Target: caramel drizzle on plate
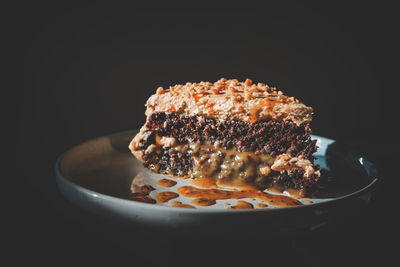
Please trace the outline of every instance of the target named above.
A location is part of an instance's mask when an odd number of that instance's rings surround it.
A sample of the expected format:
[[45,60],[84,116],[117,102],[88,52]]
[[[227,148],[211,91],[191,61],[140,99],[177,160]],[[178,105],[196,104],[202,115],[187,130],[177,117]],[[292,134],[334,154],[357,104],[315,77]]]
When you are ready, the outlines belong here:
[[178,193],[167,191],[163,192],[161,192],[156,194],[155,197],[157,201],[158,202],[163,203],[167,202],[172,199],[176,198],[180,195]]
[[173,206],[172,204],[173,207],[186,208],[190,208],[195,209],[195,207],[191,205],[185,204],[181,203],[183,202],[178,201],[174,201],[172,202]]
[[241,190],[233,191],[224,190],[211,188],[212,189],[204,189],[198,188],[191,186],[182,186],[177,189],[178,193],[185,197],[198,198],[203,198],[215,200],[226,199],[231,199],[254,198],[263,201],[271,205],[282,207],[286,207],[302,205],[301,201],[294,199],[287,196],[270,194],[256,189]]
[[252,209],[254,208],[252,204],[248,202],[240,200],[238,200],[236,205],[230,207],[227,209]]
[[177,184],[177,182],[169,179],[162,179],[158,181],[157,180],[157,185],[164,187],[171,187]]
[[156,203],[156,200],[153,199],[148,196],[151,191],[156,190],[150,185],[144,185],[140,187],[140,192],[135,192],[130,194],[128,197],[129,200],[152,204]]

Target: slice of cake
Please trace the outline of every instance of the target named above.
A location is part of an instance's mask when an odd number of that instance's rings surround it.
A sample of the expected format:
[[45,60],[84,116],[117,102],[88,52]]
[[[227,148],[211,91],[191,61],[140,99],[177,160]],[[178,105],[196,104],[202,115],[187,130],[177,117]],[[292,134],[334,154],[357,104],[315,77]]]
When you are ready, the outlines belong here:
[[235,79],[229,80],[223,78],[214,83],[204,82],[173,86],[167,89],[160,88],[147,100],[146,122],[129,145],[130,150],[148,168],[155,172],[196,179],[205,177],[215,180],[218,185],[235,186],[254,185],[261,189],[272,187],[282,189],[297,189],[302,196],[310,192],[320,176],[319,168],[315,166],[313,154],[316,150],[316,141],[312,141],[310,137],[311,130],[309,125],[312,117],[312,108],[306,106],[293,97],[287,97],[281,92],[262,83],[254,84],[248,79],[242,83]]

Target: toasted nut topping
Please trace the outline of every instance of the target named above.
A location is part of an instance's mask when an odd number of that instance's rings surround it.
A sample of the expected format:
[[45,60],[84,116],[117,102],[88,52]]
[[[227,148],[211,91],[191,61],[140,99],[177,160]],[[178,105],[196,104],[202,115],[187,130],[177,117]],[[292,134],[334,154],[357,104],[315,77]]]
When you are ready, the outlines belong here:
[[244,83],[246,86],[250,86],[252,84],[252,80],[250,79],[246,79]]
[[270,173],[271,172],[271,168],[269,166],[265,166],[265,167],[260,168],[260,173],[266,176],[268,176]]
[[166,91],[162,88],[164,87],[158,87],[156,93],[159,95],[164,93]]
[[[249,78],[240,82],[236,79],[230,79],[222,78],[213,83],[203,81],[195,83],[187,83],[183,85],[177,84],[166,89],[162,87],[158,88],[155,96],[148,99],[147,106],[149,111],[155,109],[170,112],[194,112],[205,115],[224,116],[223,113],[236,118],[240,117],[253,122],[261,119],[278,117],[284,119],[281,114],[287,110],[287,107],[281,107],[287,104],[302,104],[296,98],[286,96],[280,91],[263,83],[255,83]],[[309,122],[311,118],[312,109],[304,105],[295,108],[290,110],[292,111],[284,116],[291,119],[298,125]],[[207,108],[201,107],[206,104],[214,104],[213,108]],[[254,116],[256,108],[260,116]],[[240,109],[238,105],[244,106]],[[300,117],[295,115],[300,113]]]

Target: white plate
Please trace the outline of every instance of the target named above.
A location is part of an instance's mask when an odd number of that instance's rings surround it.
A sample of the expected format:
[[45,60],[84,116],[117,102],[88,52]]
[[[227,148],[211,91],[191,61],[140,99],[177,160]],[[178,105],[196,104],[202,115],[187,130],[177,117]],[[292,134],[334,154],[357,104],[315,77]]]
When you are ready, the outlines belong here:
[[[56,173],[58,186],[61,191],[70,201],[87,210],[110,218],[119,219],[145,227],[155,227],[160,230],[174,231],[203,236],[212,235],[227,236],[264,237],[288,232],[292,230],[314,229],[339,216],[358,208],[359,204],[364,204],[370,201],[370,189],[377,179],[375,169],[369,161],[357,155],[352,154],[332,140],[323,137],[315,136],[319,149],[315,154],[318,163],[325,170],[329,170],[334,176],[326,174],[324,189],[319,198],[305,199],[299,199],[304,205],[300,206],[281,208],[270,205],[266,208],[257,208],[246,210],[229,210],[227,203],[234,205],[238,200],[218,200],[216,205],[204,207],[198,206],[194,209],[171,207],[172,201],[179,201],[185,204],[190,204],[191,199],[181,196],[166,203],[149,204],[128,200],[132,184],[138,186],[145,184],[151,184],[156,190],[149,193],[152,198],[158,191],[174,191],[182,185],[190,185],[187,180],[173,179],[178,183],[170,188],[159,187],[156,183],[159,179],[165,178],[172,179],[168,176],[153,173],[143,167],[141,163],[132,156],[127,148],[129,142],[137,131],[128,131],[90,140],[71,149],[59,157],[56,164]],[[256,205],[257,200],[247,199],[243,199]],[[307,203],[309,199],[313,203]]]

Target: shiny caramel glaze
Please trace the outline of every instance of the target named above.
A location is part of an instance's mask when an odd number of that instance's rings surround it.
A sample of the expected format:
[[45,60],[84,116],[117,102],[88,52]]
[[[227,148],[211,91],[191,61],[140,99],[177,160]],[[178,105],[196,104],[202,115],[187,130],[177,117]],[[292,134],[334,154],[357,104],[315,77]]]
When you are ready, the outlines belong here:
[[216,181],[210,178],[206,177],[202,177],[200,178],[195,179],[188,181],[192,184],[199,187],[204,188],[216,188],[218,187]]
[[143,187],[142,185],[140,189],[141,193],[142,193],[146,195],[147,195],[152,191],[156,189],[154,188],[150,185],[143,185]]
[[169,201],[170,200],[178,197],[180,195],[174,192],[164,191],[166,192],[161,192],[156,194],[155,197],[158,203],[159,202],[164,203]]
[[156,190],[150,185],[144,185],[140,187],[140,192],[134,192],[129,195],[128,198],[130,200],[147,203],[153,204],[157,201],[153,199],[148,196],[151,191]]
[[238,200],[236,205],[230,207],[227,209],[253,209],[253,205],[250,203],[245,201],[239,200]]
[[127,198],[130,200],[141,202],[153,204],[156,203],[156,200],[152,199],[153,198],[148,197],[148,195],[141,192],[135,192],[137,193],[133,193]]
[[267,191],[274,193],[283,193],[284,189],[280,187],[276,186],[272,186],[272,187],[267,188]]
[[259,190],[255,188],[251,188],[244,190],[231,191],[212,188],[210,189],[203,189],[190,186],[182,186],[177,189],[178,193],[186,197],[199,198],[203,198],[216,200],[221,199],[234,199],[251,198],[255,198],[261,201],[267,202],[269,205],[273,205],[281,207],[286,207],[302,205],[301,201],[294,199],[287,196],[270,194]]
[[226,149],[210,144],[191,143],[191,144],[176,145],[170,149],[177,154],[190,154],[193,160],[193,169],[189,172],[189,176],[194,179],[191,183],[200,187],[216,187],[216,184],[231,186],[254,185],[264,188],[274,182],[274,178],[276,178],[280,173],[272,171],[270,167],[274,162],[275,158],[268,154],[251,152],[240,152],[235,149]]
[[263,203],[257,203],[256,206],[262,208],[267,207],[269,206]]
[[304,194],[300,191],[295,189],[289,188],[284,191],[284,192],[288,193],[291,197],[298,199],[304,197]]
[[196,198],[192,200],[191,203],[199,206],[210,206],[216,204],[216,200],[215,199],[203,198]]
[[169,179],[162,179],[158,181],[157,180],[157,185],[164,187],[171,187],[177,184],[177,182]]
[[304,193],[301,191],[296,189],[290,188],[285,189],[282,187],[275,185],[274,186],[267,188],[267,191],[274,193],[285,193],[289,195],[290,195],[290,197],[297,199],[304,197]]
[[186,208],[191,208],[195,209],[195,207],[191,205],[185,204],[181,203],[183,202],[177,201],[173,201],[172,203],[173,205],[171,206],[175,207]]

